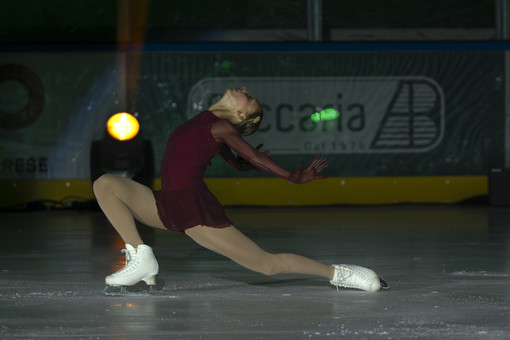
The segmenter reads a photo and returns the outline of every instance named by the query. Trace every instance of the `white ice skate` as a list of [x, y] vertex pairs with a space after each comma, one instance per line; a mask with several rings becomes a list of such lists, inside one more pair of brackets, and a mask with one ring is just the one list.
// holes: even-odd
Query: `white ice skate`
[[124, 294], [129, 292], [125, 287], [132, 287], [142, 282], [145, 289], [138, 287], [134, 290], [138, 292], [150, 293], [157, 284], [156, 276], [157, 276], [159, 269], [158, 263], [153, 253], [152, 248], [146, 245], [139, 245], [136, 249], [129, 244], [126, 244], [126, 249], [121, 250], [126, 254], [126, 262], [125, 267], [105, 278], [106, 287], [105, 288], [104, 293], [108, 295]]
[[330, 283], [338, 288], [340, 287], [349, 288], [353, 288], [373, 292], [380, 290], [382, 288], [389, 288], [385, 281], [380, 278], [372, 269], [354, 265], [338, 264], [340, 265], [333, 265], [334, 269], [334, 273], [333, 277], [330, 281]]

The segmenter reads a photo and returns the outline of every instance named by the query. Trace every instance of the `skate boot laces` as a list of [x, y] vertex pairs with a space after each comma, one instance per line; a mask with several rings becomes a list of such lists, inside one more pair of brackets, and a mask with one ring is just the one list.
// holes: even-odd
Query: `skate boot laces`
[[131, 259], [130, 253], [129, 253], [128, 249], [123, 249], [122, 248], [121, 253], [125, 253], [125, 265], [126, 267]]
[[123, 268], [116, 272], [111, 275], [115, 276], [124, 275], [129, 273], [135, 269], [138, 265], [140, 263], [140, 259], [137, 253], [136, 249], [135, 249], [131, 246], [127, 244], [126, 245], [126, 249], [122, 249], [120, 253], [125, 253], [126, 259], [125, 265]]

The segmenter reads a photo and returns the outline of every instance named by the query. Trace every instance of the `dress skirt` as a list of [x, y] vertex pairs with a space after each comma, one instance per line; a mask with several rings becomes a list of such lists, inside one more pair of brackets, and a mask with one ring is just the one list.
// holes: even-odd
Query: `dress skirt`
[[223, 208], [217, 199], [209, 190], [203, 181], [192, 186], [174, 190], [160, 191], [153, 191], [159, 216], [164, 226], [169, 230], [183, 232], [187, 229], [199, 225], [217, 228], [224, 228], [232, 225]]

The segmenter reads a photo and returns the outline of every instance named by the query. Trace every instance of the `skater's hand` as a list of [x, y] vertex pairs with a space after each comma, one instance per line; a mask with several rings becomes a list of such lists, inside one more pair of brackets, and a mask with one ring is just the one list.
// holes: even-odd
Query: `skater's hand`
[[324, 179], [328, 176], [320, 176], [317, 174], [330, 166], [324, 163], [329, 159], [325, 158], [320, 161], [321, 155], [319, 154], [312, 162], [307, 168], [303, 169], [300, 163], [298, 166], [298, 170], [294, 173], [289, 176], [289, 180], [295, 183], [299, 184], [303, 184], [316, 179]]
[[[236, 159], [238, 161], [239, 165], [239, 171], [244, 171], [256, 169], [254, 170], [260, 170], [257, 168], [240, 156], [237, 156]], [[263, 146], [263, 144], [259, 144], [255, 149], [260, 150]], [[266, 150], [262, 152], [267, 155], [270, 152]]]

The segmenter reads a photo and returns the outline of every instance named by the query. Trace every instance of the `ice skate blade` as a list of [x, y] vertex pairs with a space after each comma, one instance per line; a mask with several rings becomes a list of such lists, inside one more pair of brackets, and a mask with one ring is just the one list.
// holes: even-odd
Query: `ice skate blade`
[[104, 295], [109, 296], [139, 296], [158, 295], [162, 295], [162, 290], [164, 286], [164, 281], [158, 278], [155, 285], [147, 285], [143, 280], [134, 285], [130, 286], [114, 286], [106, 285], [103, 291]]
[[380, 277], [379, 277], [381, 288], [381, 289], [385, 289], [385, 290], [390, 288], [390, 287], [385, 280], [384, 280]]

